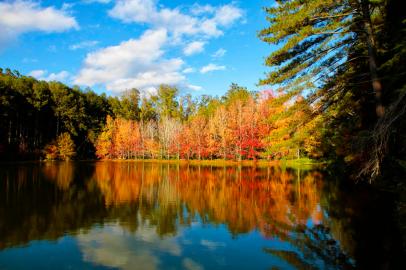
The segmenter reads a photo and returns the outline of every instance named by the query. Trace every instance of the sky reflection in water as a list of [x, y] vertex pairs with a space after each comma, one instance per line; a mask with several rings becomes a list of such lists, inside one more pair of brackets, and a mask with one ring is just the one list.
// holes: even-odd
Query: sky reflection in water
[[276, 167], [261, 168], [247, 167], [211, 167], [132, 162], [98, 162], [94, 163], [58, 163], [18, 165], [0, 168], [2, 198], [0, 202], [0, 269], [53, 268], [69, 269], [73, 268], [162, 269], [213, 269], [226, 267], [232, 269], [297, 269], [321, 269], [352, 268], [353, 261], [343, 254], [348, 253], [345, 244], [352, 242], [342, 232], [336, 222], [328, 216], [328, 201], [323, 196], [322, 174], [317, 171], [302, 171]]

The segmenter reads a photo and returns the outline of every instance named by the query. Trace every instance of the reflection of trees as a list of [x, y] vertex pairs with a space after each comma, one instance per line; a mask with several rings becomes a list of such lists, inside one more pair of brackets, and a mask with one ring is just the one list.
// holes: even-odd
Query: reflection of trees
[[35, 239], [56, 239], [67, 232], [73, 233], [80, 229], [89, 229], [95, 223], [116, 221], [130, 232], [137, 233], [145, 224], [154, 228], [158, 236], [175, 235], [179, 226], [189, 226], [197, 216], [204, 223], [225, 224], [233, 235], [259, 230], [265, 237], [276, 237], [289, 242], [303, 253], [306, 258], [297, 257], [299, 253], [292, 254], [274, 249], [271, 253], [286, 260], [290, 259], [298, 263], [300, 258], [305, 266], [319, 260], [328, 260], [329, 256], [336, 259], [342, 256], [336, 242], [330, 237], [330, 233], [322, 227], [325, 222], [320, 204], [321, 190], [321, 174], [316, 172], [301, 172], [299, 176], [295, 171], [276, 168], [234, 167], [212, 167], [130, 162], [99, 162], [97, 163], [55, 163], [51, 165], [31, 166], [22, 166], [0, 171], [1, 181], [0, 192], [7, 195], [0, 198], [0, 231], [6, 233], [0, 235], [0, 248], [24, 244]]
[[[55, 164], [52, 170], [46, 166], [28, 165], [8, 168], [8, 170], [0, 169], [0, 192], [3, 196], [0, 196], [0, 249], [11, 246], [25, 244], [32, 240], [41, 239], [55, 240], [67, 232], [72, 232], [82, 228], [89, 228], [96, 222], [100, 221], [104, 214], [104, 210], [99, 207], [101, 199], [97, 189], [83, 189], [80, 183], [70, 184], [70, 189], [66, 189], [73, 180], [65, 177], [67, 174], [73, 177], [72, 168], [63, 164]], [[90, 176], [84, 169], [82, 177], [86, 178]], [[44, 179], [49, 179], [49, 181], [44, 181]], [[60, 173], [58, 170], [65, 171]]]
[[[275, 232], [274, 224], [278, 223], [287, 225], [304, 224], [312, 215], [317, 217], [318, 192], [316, 175], [312, 175], [300, 183], [296, 183], [293, 173], [274, 168], [269, 168], [270, 172], [253, 168], [233, 168], [204, 168], [200, 169], [194, 168], [182, 171], [180, 179], [176, 184], [182, 200], [186, 202], [191, 210], [210, 222], [227, 224], [231, 232], [236, 234], [250, 231], [257, 228], [266, 236], [272, 236]], [[302, 190], [299, 197], [297, 192], [298, 189]]]
[[266, 252], [282, 258], [298, 269], [352, 269], [353, 265], [348, 256], [344, 254], [338, 242], [331, 236], [329, 229], [322, 225], [316, 225], [312, 227], [291, 227], [291, 236], [287, 240], [301, 251], [297, 252], [289, 250], [283, 250], [264, 248], [265, 253]]
[[51, 180], [49, 181], [55, 182], [58, 187], [63, 190], [67, 190], [74, 179], [73, 175], [74, 171], [74, 167], [73, 163], [68, 162], [65, 162], [61, 163], [45, 163], [43, 167], [42, 166], [42, 170], [44, 177]]
[[338, 244], [331, 236], [328, 230], [322, 224], [324, 223], [322, 210], [319, 205], [321, 184], [321, 174], [314, 172], [301, 173], [301, 178], [295, 171], [284, 171], [279, 168], [269, 168], [265, 170], [247, 169], [241, 168], [211, 169], [208, 174], [207, 171], [195, 169], [185, 171], [189, 177], [180, 177], [181, 181], [176, 183], [183, 201], [187, 203], [191, 210], [206, 218], [208, 222], [222, 223], [226, 224], [234, 235], [258, 229], [265, 237], [277, 237], [289, 242], [301, 251], [274, 250], [266, 248], [264, 250], [287, 261], [294, 266], [300, 266], [299, 269], [311, 269], [315, 264], [320, 268], [333, 268], [337, 265], [347, 268], [351, 268], [348, 258], [342, 253]]
[[[117, 208], [121, 209], [127, 205], [131, 205], [137, 208], [137, 212], [140, 216], [140, 222], [147, 223], [156, 227], [158, 235], [172, 234], [176, 234], [176, 226], [177, 218], [182, 214], [182, 210], [178, 196], [174, 187], [171, 183], [173, 173], [166, 165], [149, 163], [145, 164], [139, 163], [102, 162], [96, 164], [95, 173], [93, 179], [96, 183], [104, 197], [106, 206], [109, 210], [114, 212]], [[136, 214], [119, 219], [127, 221], [125, 223], [133, 227], [133, 231], [138, 225], [138, 216]]]
[[395, 219], [393, 211], [390, 209], [395, 209], [393, 194], [380, 191], [372, 186], [361, 183], [356, 186], [350, 185], [341, 179], [335, 179], [336, 181], [330, 180], [323, 187], [323, 191], [321, 199], [326, 211], [330, 214], [327, 225], [331, 230], [330, 234], [339, 241], [342, 248], [355, 259], [357, 269], [403, 269], [406, 262], [405, 258], [402, 253], [400, 233], [394, 221]]
[[[287, 228], [294, 225], [305, 224], [310, 218], [314, 224], [321, 222], [322, 216], [318, 206], [319, 198], [318, 189], [321, 177], [318, 173], [307, 174], [303, 180], [298, 182], [292, 171], [284, 171], [273, 167], [267, 170], [252, 168], [237, 168], [233, 167], [221, 168], [190, 166], [192, 167], [165, 164], [137, 163], [97, 163], [94, 178], [104, 196], [107, 206], [118, 205], [128, 202], [136, 202], [140, 208], [141, 218], [158, 227], [158, 232], [175, 232], [177, 219], [182, 223], [190, 223], [190, 216], [199, 215], [203, 222], [227, 224], [233, 234], [248, 232], [254, 229], [259, 229], [266, 236], [270, 237], [278, 231], [279, 236], [284, 238], [290, 232], [277, 224], [283, 224]], [[183, 211], [183, 203], [188, 211]]]

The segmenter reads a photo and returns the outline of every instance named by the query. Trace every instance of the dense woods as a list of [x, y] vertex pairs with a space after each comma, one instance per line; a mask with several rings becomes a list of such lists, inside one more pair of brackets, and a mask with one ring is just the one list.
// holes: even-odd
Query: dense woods
[[[7, 13], [0, 25], [7, 35], [0, 33], [0, 41], [9, 35], [14, 38], [15, 11], [25, 5], [41, 17], [53, 12], [72, 22], [70, 27], [48, 32], [58, 34], [73, 29], [111, 29], [122, 23], [142, 34], [119, 42], [115, 38], [81, 41], [87, 34], [78, 34], [78, 43], [65, 46], [83, 60], [81, 69], [74, 75], [68, 65], [58, 74], [45, 69], [31, 70], [30, 76], [4, 66], [0, 68], [0, 204], [0, 233], [0, 260], [0, 268], [24, 256], [24, 249], [34, 258], [39, 245], [41, 251], [61, 247], [60, 260], [70, 267], [85, 268], [75, 264], [74, 254], [91, 267], [121, 267], [92, 261], [89, 250], [101, 258], [105, 256], [100, 250], [107, 246], [106, 257], [127, 266], [139, 265], [124, 257], [139, 257], [155, 266], [169, 267], [178, 259], [184, 269], [243, 268], [244, 255], [248, 255], [247, 263], [258, 267], [265, 253], [276, 263], [301, 269], [395, 269], [403, 263], [406, 249], [406, 90], [406, 12], [399, 0], [275, 0], [262, 10], [267, 22], [251, 34], [262, 46], [269, 46], [269, 55], [264, 55], [264, 74], [258, 71], [256, 91], [233, 82], [217, 96], [205, 95], [190, 89], [203, 89], [204, 84], [192, 85], [188, 72], [200, 77], [209, 72], [236, 70], [244, 72], [236, 62], [228, 62], [239, 48], [257, 64], [259, 60], [246, 49], [260, 46], [235, 47], [213, 48], [208, 39], [221, 38], [236, 20], [246, 21], [242, 10], [234, 3], [183, 4], [173, 9], [155, 1], [105, 1], [103, 10], [114, 24], [85, 25], [68, 15], [75, 12], [83, 13], [92, 4], [101, 5], [102, 0], [48, 7], [40, 1], [17, 1], [15, 6], [0, 3], [0, 12]], [[177, 253], [162, 252], [161, 248], [175, 249], [164, 241], [173, 241], [183, 249]], [[192, 62], [199, 52], [211, 64]], [[34, 28], [15, 34], [15, 42], [21, 35], [46, 29]], [[246, 35], [246, 27], [226, 38], [234, 38]], [[90, 88], [85, 85], [105, 87], [112, 95]], [[191, 23], [181, 31], [174, 31], [184, 20]], [[22, 64], [34, 63], [39, 59], [23, 58]], [[195, 268], [186, 263], [197, 257]], [[125, 239], [122, 249], [115, 239]], [[108, 74], [109, 80], [93, 79]], [[151, 19], [140, 16], [144, 11]], [[146, 44], [156, 46], [148, 51]], [[69, 83], [52, 80], [57, 77]], [[169, 81], [175, 85], [160, 84]], [[127, 18], [134, 11], [136, 16]]]
[[[385, 168], [404, 167], [405, 145], [405, 96], [406, 92], [405, 59], [406, 54], [405, 25], [405, 14], [401, 12], [401, 1], [383, 0], [373, 1], [365, 0], [349, 1], [318, 0], [314, 1], [277, 1], [277, 5], [266, 9], [269, 27], [259, 33], [260, 38], [267, 43], [278, 45], [278, 49], [266, 58], [266, 64], [272, 70], [259, 82], [264, 85], [273, 85], [278, 87], [282, 101], [294, 100], [304, 96], [313, 110], [313, 117], [301, 118], [303, 122], [300, 126], [308, 124], [321, 132], [320, 148], [326, 157], [355, 167], [358, 175], [372, 179], [381, 174]], [[289, 117], [298, 112], [292, 105], [288, 110], [283, 111], [281, 118]]]
[[[250, 91], [233, 83], [223, 97], [203, 96], [199, 98], [193, 98], [189, 95], [180, 96], [178, 88], [162, 85], [154, 96], [142, 97], [137, 89], [130, 90], [120, 97], [110, 97], [96, 94], [90, 90], [82, 91], [78, 88], [72, 88], [57, 82], [49, 82], [41, 81], [6, 70], [1, 76], [2, 99], [1, 151], [3, 158], [11, 159], [10, 155], [21, 158], [69, 159], [75, 156], [82, 159], [95, 157], [112, 159], [151, 158], [172, 159], [176, 158], [191, 159], [209, 159], [216, 158], [240, 160], [261, 158], [272, 159], [289, 158], [308, 155], [316, 157], [320, 155], [317, 149], [318, 133], [305, 125], [298, 127], [304, 118], [310, 118], [313, 110], [303, 97], [292, 104], [281, 104], [272, 91], [258, 93]], [[275, 118], [275, 113], [285, 110], [290, 107], [298, 107], [297, 113], [289, 119]]]
[[404, 169], [405, 141], [405, 99], [406, 87], [404, 62], [406, 53], [405, 18], [398, 1], [385, 0], [330, 1], [277, 1], [277, 5], [265, 9], [270, 26], [258, 33], [262, 41], [279, 46], [264, 62], [272, 69], [258, 82], [272, 90], [254, 92], [233, 83], [223, 97], [181, 95], [175, 86], [161, 85], [154, 95], [143, 95], [136, 89], [131, 89], [117, 97], [97, 94], [89, 89], [82, 90], [77, 87], [69, 87], [61, 83], [40, 81], [7, 69], [0, 72], [1, 121], [0, 154], [3, 159], [22, 159], [45, 158], [51, 159], [92, 158], [126, 159], [139, 158], [181, 159], [273, 159], [306, 157], [332, 160], [356, 168], [355, 175], [372, 179], [382, 174], [382, 167]]

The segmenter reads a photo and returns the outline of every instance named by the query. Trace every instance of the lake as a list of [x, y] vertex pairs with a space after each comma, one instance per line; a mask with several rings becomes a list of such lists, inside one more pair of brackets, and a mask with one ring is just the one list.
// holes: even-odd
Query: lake
[[45, 163], [0, 164], [0, 269], [247, 269], [350, 269], [354, 268], [375, 269], [388, 266], [398, 261], [399, 237], [391, 215], [391, 199], [365, 186], [343, 186], [322, 171], [273, 167], [242, 167], [234, 166], [220, 167], [142, 162], [53, 162]]

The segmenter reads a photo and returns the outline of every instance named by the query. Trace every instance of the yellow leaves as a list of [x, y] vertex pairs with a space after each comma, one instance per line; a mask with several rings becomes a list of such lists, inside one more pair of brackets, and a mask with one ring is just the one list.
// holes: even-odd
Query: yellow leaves
[[57, 140], [56, 142], [52, 142], [45, 147], [43, 151], [44, 155], [45, 155], [45, 159], [50, 160], [58, 160], [56, 159], [65, 160], [70, 160], [76, 155], [76, 151], [75, 149], [76, 147], [69, 133], [65, 132], [58, 136]]
[[[210, 218], [211, 222], [227, 224], [232, 232], [237, 233], [257, 229], [266, 236], [271, 236], [278, 232], [270, 230], [275, 222], [289, 226], [300, 224], [306, 224], [310, 218], [316, 223], [322, 222], [323, 216], [318, 207], [320, 203], [320, 188], [319, 173], [301, 172], [302, 181], [297, 181], [298, 175], [291, 171], [282, 170], [276, 167], [271, 167], [261, 170], [256, 169], [231, 167], [215, 169], [208, 167], [198, 167], [187, 165], [174, 166], [160, 163], [145, 163], [137, 162], [128, 167], [120, 162], [96, 163], [94, 180], [104, 196], [106, 205], [110, 206], [124, 204], [130, 202], [141, 202], [140, 207], [148, 207], [153, 204], [155, 210], [165, 211], [170, 207], [178, 208], [183, 202], [189, 211]], [[142, 213], [148, 213], [148, 209], [144, 208]]]
[[54, 160], [58, 159], [58, 147], [53, 143], [51, 143], [46, 146], [43, 151], [46, 160]]
[[294, 95], [281, 95], [275, 99], [273, 94], [265, 93], [261, 95], [251, 94], [244, 90], [229, 91], [223, 102], [219, 102], [212, 109], [209, 114], [197, 114], [192, 116], [186, 121], [182, 122], [177, 118], [163, 117], [159, 121], [139, 122], [119, 118], [117, 119], [107, 118], [106, 125], [98, 139], [96, 148], [98, 157], [105, 159], [122, 159], [153, 158], [169, 159], [173, 158], [194, 159], [217, 158], [241, 160], [246, 159], [258, 159], [266, 148], [265, 158], [280, 158], [288, 156], [296, 152], [298, 148], [309, 153], [317, 146], [317, 136], [309, 131], [310, 126], [306, 126], [312, 117], [312, 111], [304, 98], [298, 98]]
[[115, 131], [113, 134], [113, 139], [114, 151], [117, 156], [121, 158], [128, 158], [135, 157], [139, 148], [140, 142], [140, 133], [138, 125], [135, 121], [118, 118], [116, 119], [114, 124], [115, 126]]
[[59, 154], [59, 158], [63, 160], [69, 160], [76, 155], [75, 146], [75, 145], [69, 133], [66, 132], [57, 137], [57, 142]]
[[285, 99], [286, 94], [267, 102], [272, 109], [269, 112], [270, 133], [267, 140], [266, 151], [267, 156], [270, 156], [274, 158], [290, 158], [297, 157], [297, 152], [313, 157], [319, 157], [321, 154], [318, 148], [320, 146], [321, 134], [319, 128], [321, 125], [321, 116], [315, 114], [315, 110], [309, 105], [307, 100], [300, 96], [296, 97], [294, 96], [289, 99]]
[[112, 140], [113, 138], [113, 134], [115, 126], [113, 118], [111, 116], [107, 116], [106, 123], [106, 124], [103, 130], [99, 136], [97, 140], [96, 147], [96, 153], [97, 157], [104, 159], [109, 157], [111, 153], [113, 144]]
[[108, 116], [105, 127], [103, 131], [99, 136], [96, 147], [97, 150], [96, 153], [98, 157], [103, 159], [108, 158], [126, 158], [126, 159], [135, 157], [141, 148], [141, 140], [140, 127], [136, 121], [128, 120], [120, 118], [114, 119]]

